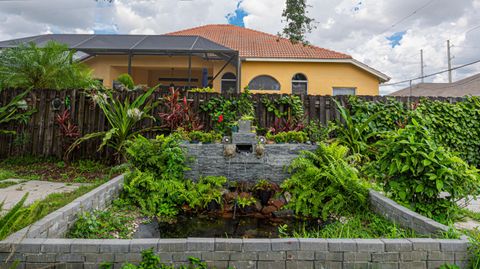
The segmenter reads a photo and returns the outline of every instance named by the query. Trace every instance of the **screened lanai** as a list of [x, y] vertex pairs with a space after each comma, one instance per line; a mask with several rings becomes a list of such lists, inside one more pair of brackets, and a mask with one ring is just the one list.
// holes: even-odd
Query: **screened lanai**
[[99, 79], [103, 80], [106, 86], [113, 86], [116, 77], [123, 72], [131, 75], [136, 83], [151, 86], [157, 85], [181, 87], [187, 88], [212, 86], [217, 84], [220, 88], [222, 76], [228, 76], [231, 80], [232, 74], [236, 79], [236, 92], [240, 87], [240, 73], [241, 63], [238, 52], [199, 36], [146, 35], [104, 35], [82, 34], [47, 34], [5, 41], [0, 41], [0, 49], [16, 47], [20, 44], [33, 43], [41, 47], [50, 41], [54, 41], [65, 44], [71, 49], [77, 51], [78, 60], [83, 61], [94, 70], [94, 75]]

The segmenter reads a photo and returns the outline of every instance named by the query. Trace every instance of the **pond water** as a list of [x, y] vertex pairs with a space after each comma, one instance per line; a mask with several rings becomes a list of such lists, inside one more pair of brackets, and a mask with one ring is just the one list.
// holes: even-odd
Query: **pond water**
[[258, 218], [246, 216], [239, 216], [235, 218], [223, 218], [216, 216], [178, 216], [174, 222], [160, 222], [156, 220], [145, 224], [141, 224], [138, 230], [134, 236], [136, 238], [185, 238], [189, 237], [222, 238], [278, 238], [279, 234], [278, 227], [285, 224], [289, 226], [289, 231], [307, 229], [305, 230], [321, 229], [325, 224], [317, 220], [305, 220], [294, 218]]

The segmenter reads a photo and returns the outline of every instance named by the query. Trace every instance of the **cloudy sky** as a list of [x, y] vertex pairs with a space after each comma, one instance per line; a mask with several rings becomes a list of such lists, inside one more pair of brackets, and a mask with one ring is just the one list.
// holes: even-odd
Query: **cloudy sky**
[[[338, 0], [306, 0], [310, 6], [309, 15], [315, 19], [317, 27], [308, 38], [312, 44], [350, 54], [355, 58], [389, 75], [392, 83], [420, 76], [420, 49], [424, 49], [425, 69], [426, 75], [447, 69], [446, 40], [451, 40], [454, 67], [480, 59], [480, 0]], [[160, 34], [209, 23], [231, 23], [275, 34], [282, 30], [281, 15], [285, 0], [140, 0], [136, 1], [115, 0], [111, 3], [89, 0], [0, 0], [0, 40], [47, 33], [109, 33]], [[452, 77], [456, 80], [480, 72], [480, 63], [455, 71]], [[406, 87], [409, 83], [381, 88], [383, 94]], [[447, 82], [447, 73], [427, 78], [426, 81]]]

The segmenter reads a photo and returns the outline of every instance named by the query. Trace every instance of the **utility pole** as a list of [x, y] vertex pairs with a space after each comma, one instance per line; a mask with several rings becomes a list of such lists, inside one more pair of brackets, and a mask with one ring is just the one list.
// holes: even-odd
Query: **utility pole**
[[421, 49], [420, 52], [421, 68], [421, 82], [424, 83], [424, 64], [423, 53], [423, 49]]
[[450, 51], [451, 47], [450, 44], [450, 40], [447, 40], [447, 50], [448, 66], [448, 75], [449, 83], [452, 83], [452, 79], [451, 60], [452, 60]]

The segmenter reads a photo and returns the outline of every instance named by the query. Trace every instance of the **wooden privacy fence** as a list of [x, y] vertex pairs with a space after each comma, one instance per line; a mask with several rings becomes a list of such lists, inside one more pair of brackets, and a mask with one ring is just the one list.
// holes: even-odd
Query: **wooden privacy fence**
[[[2, 126], [2, 129], [16, 130], [17, 135], [0, 135], [0, 158], [15, 155], [50, 156], [62, 157], [65, 149], [65, 143], [59, 126], [55, 120], [56, 116], [66, 109], [70, 110], [72, 123], [76, 124], [81, 135], [108, 129], [108, 124], [100, 108], [81, 90], [65, 90], [61, 91], [51, 90], [32, 90], [26, 99], [30, 107], [36, 110], [27, 124], [13, 123], [8, 126]], [[332, 99], [334, 98], [345, 104], [348, 96], [326, 96], [304, 95], [301, 96], [307, 120], [317, 120], [323, 124], [339, 118], [338, 112]], [[208, 114], [201, 109], [201, 105], [210, 99], [222, 95], [227, 98], [235, 98], [237, 95], [212, 93], [186, 93], [187, 99], [192, 104], [192, 108], [207, 129], [211, 128], [212, 120]], [[257, 124], [261, 128], [267, 128], [273, 125], [276, 117], [268, 111], [261, 99], [266, 98], [273, 100], [283, 96], [278, 94], [253, 94]], [[79, 158], [83, 157], [100, 158], [112, 155], [110, 151], [97, 152], [97, 148], [100, 142], [92, 140], [83, 144], [81, 148], [73, 153], [74, 157]], [[16, 95], [22, 92], [21, 90], [5, 90], [0, 93], [0, 106], [7, 103]], [[370, 101], [386, 101], [388, 97], [376, 96], [360, 96], [359, 98]], [[123, 92], [115, 96], [121, 99], [127, 96], [134, 97], [140, 96], [141, 92]], [[394, 97], [398, 100], [405, 103], [418, 101], [420, 97]], [[431, 97], [430, 99], [452, 102], [457, 102], [464, 98], [457, 98]], [[162, 124], [158, 121], [147, 120], [142, 123], [143, 127], [147, 127]], [[158, 118], [158, 113], [164, 110], [165, 106], [159, 105], [153, 110], [153, 115]], [[160, 99], [169, 92], [163, 91], [153, 93], [153, 98]], [[52, 104], [57, 102], [57, 108]], [[154, 133], [148, 135], [154, 137]]]

